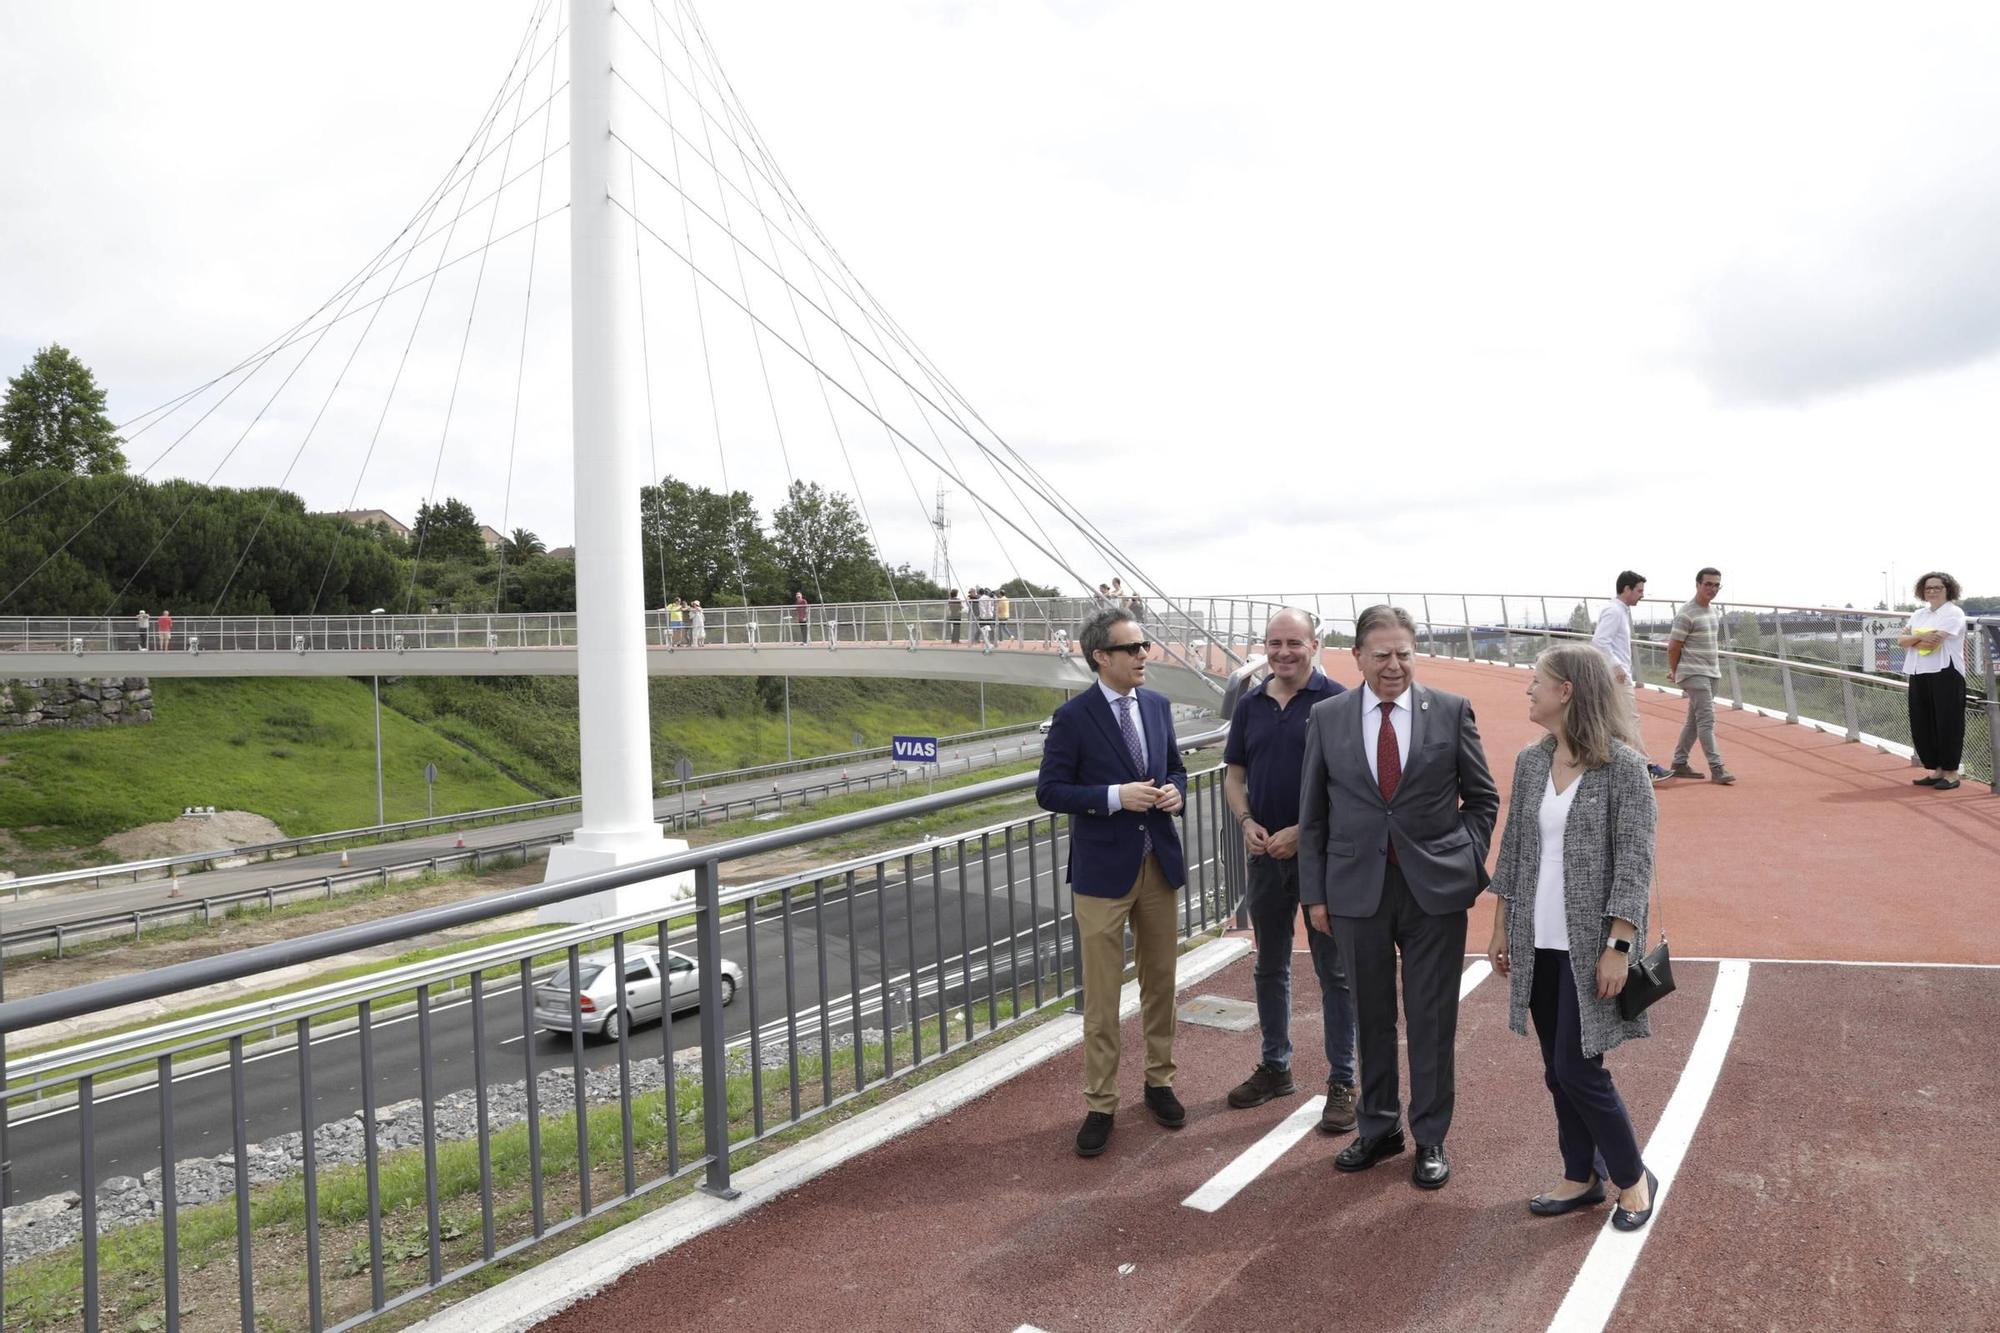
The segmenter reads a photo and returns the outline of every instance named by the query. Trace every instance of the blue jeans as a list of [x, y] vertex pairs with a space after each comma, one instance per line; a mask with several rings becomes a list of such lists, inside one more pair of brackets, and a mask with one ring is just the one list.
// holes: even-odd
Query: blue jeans
[[[1255, 991], [1263, 1042], [1262, 1063], [1277, 1069], [1289, 1069], [1292, 1052], [1289, 1030], [1294, 933], [1299, 907], [1299, 860], [1254, 856], [1249, 858], [1248, 910], [1256, 946]], [[1308, 928], [1307, 935], [1321, 996], [1325, 1053], [1333, 1082], [1352, 1087], [1356, 1084], [1355, 1044], [1356, 1024], [1353, 997], [1332, 936]]]

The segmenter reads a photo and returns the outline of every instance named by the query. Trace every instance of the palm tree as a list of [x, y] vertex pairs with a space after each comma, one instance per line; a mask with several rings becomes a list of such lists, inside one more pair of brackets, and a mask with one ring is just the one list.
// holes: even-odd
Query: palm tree
[[544, 543], [532, 532], [523, 528], [516, 528], [510, 537], [504, 540], [502, 544], [504, 559], [511, 564], [520, 564], [532, 557], [544, 554], [546, 550]]

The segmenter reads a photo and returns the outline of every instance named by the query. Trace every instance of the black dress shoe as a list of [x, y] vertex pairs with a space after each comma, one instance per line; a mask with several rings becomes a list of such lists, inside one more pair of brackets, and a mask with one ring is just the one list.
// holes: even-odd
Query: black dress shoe
[[1347, 1145], [1335, 1158], [1335, 1169], [1345, 1172], [1357, 1172], [1369, 1169], [1381, 1161], [1404, 1152], [1407, 1145], [1402, 1131], [1398, 1127], [1380, 1135], [1358, 1137]]
[[1962, 783], [1960, 779], [1941, 779], [1932, 785], [1933, 791], [1946, 791], [1958, 789]]
[[1938, 776], [1927, 776], [1912, 780], [1912, 785], [1922, 787], [1929, 787], [1936, 786], [1941, 780]]
[[1537, 1216], [1549, 1217], [1560, 1216], [1576, 1210], [1601, 1204], [1607, 1198], [1602, 1179], [1594, 1175], [1590, 1187], [1579, 1195], [1566, 1198], [1552, 1198], [1546, 1195], [1539, 1195], [1529, 1200], [1528, 1205], [1529, 1211]]
[[1147, 1107], [1158, 1123], [1167, 1128], [1176, 1129], [1184, 1125], [1186, 1118], [1185, 1109], [1171, 1088], [1148, 1085], [1145, 1089], [1144, 1100]]
[[1105, 1151], [1111, 1134], [1114, 1118], [1111, 1113], [1088, 1112], [1076, 1137], [1075, 1151], [1080, 1157], [1093, 1157]]
[[1442, 1188], [1448, 1181], [1450, 1174], [1450, 1166], [1443, 1145], [1420, 1145], [1417, 1150], [1412, 1176], [1414, 1184], [1419, 1188], [1431, 1190]]
[[1659, 1185], [1653, 1173], [1648, 1169], [1646, 1173], [1649, 1201], [1648, 1207], [1642, 1211], [1619, 1208], [1614, 1209], [1611, 1226], [1621, 1231], [1636, 1231], [1647, 1225], [1657, 1205]]

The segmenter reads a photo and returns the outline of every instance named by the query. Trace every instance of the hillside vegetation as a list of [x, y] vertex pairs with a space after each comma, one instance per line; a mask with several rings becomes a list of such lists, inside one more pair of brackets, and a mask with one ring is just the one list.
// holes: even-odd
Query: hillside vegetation
[[[373, 824], [375, 816], [374, 727], [370, 684], [354, 680], [205, 680], [158, 678], [153, 683], [157, 720], [145, 725], [85, 730], [34, 730], [0, 736], [0, 868], [26, 873], [107, 859], [98, 842], [122, 830], [175, 817], [187, 805], [261, 813], [291, 836]], [[403, 679], [382, 685], [385, 813], [391, 822], [425, 815], [424, 764], [437, 764], [436, 811], [441, 814], [575, 793], [579, 786], [575, 680], [567, 678]], [[781, 681], [743, 678], [653, 682], [654, 769], [665, 780], [683, 754], [702, 772], [785, 759]], [[869, 746], [885, 744], [892, 733], [950, 734], [979, 726], [977, 686], [931, 682], [795, 680], [792, 686], [794, 751], [800, 757], [851, 749], [857, 730]], [[988, 686], [988, 722], [994, 726], [1033, 721], [1061, 699], [1057, 691]]]

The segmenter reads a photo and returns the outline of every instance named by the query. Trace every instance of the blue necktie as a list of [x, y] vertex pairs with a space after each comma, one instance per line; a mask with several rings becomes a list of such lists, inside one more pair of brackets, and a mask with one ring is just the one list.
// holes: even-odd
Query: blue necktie
[[[1130, 695], [1118, 698], [1120, 729], [1135, 767], [1144, 775], [1146, 770], [1142, 741], [1133, 717], [1131, 706], [1134, 701]], [[1150, 855], [1152, 851], [1150, 833], [1142, 826], [1142, 855]]]

